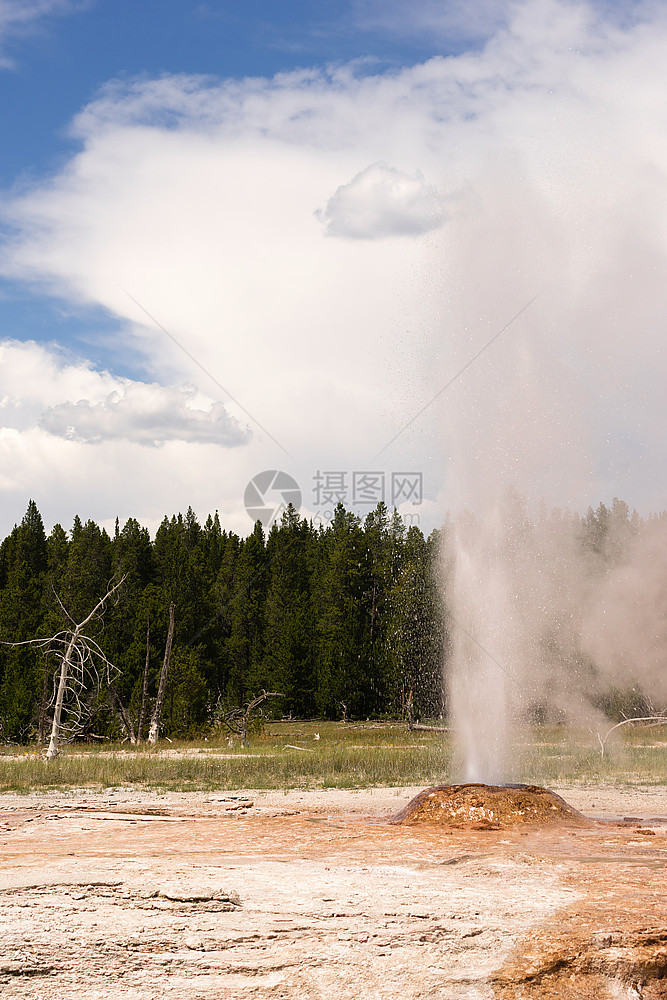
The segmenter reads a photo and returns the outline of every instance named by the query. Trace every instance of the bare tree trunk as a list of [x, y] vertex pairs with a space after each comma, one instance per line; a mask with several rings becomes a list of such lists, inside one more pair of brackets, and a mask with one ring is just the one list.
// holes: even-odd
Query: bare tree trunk
[[408, 723], [410, 729], [414, 728], [415, 722], [413, 700], [413, 691], [410, 689], [405, 705], [405, 711]]
[[123, 726], [132, 745], [136, 745], [137, 740], [131, 716], [130, 711], [125, 708], [115, 690], [113, 693], [113, 702], [115, 703], [118, 715]]
[[166, 681], [171, 655], [174, 627], [174, 617], [175, 605], [171, 601], [169, 609], [169, 626], [163, 662], [156, 701], [151, 720], [148, 737], [148, 742], [154, 745], [157, 743], [166, 686]]
[[62, 708], [66, 689], [72, 653], [77, 639], [80, 627], [78, 625], [73, 633], [62, 660], [58, 688], [54, 710], [51, 734], [48, 749], [46, 755], [47, 760], [54, 759], [58, 754], [58, 746], [61, 723]]
[[54, 708], [51, 732], [46, 758], [50, 760], [58, 756], [58, 749], [62, 725], [62, 714], [67, 692], [73, 696], [74, 708], [70, 706], [67, 711], [79, 722], [83, 713], [90, 707], [90, 697], [81, 699], [79, 695], [85, 692], [87, 680], [100, 681], [96, 664], [101, 663], [106, 670], [108, 683], [110, 670], [114, 669], [96, 641], [86, 635], [83, 630], [92, 619], [99, 616], [107, 601], [123, 584], [126, 578], [125, 574], [115, 585], [110, 586], [84, 620], [76, 624], [55, 592], [55, 596], [62, 611], [73, 627], [69, 627], [48, 638], [39, 638], [18, 642], [2, 643], [14, 648], [21, 646], [36, 646], [53, 652], [60, 664], [60, 673]]
[[238, 708], [218, 717], [217, 721], [222, 723], [233, 733], [239, 735], [242, 739], [244, 746], [248, 741], [248, 730], [252, 721], [252, 717], [253, 713], [263, 701], [269, 698], [278, 697], [284, 697], [283, 693], [263, 691], [259, 696], [253, 699], [247, 704], [245, 708]]
[[148, 678], [150, 655], [150, 627], [149, 616], [147, 612], [146, 649], [146, 657], [143, 678], [142, 697], [137, 729], [137, 739], [139, 743], [142, 739], [148, 688]]

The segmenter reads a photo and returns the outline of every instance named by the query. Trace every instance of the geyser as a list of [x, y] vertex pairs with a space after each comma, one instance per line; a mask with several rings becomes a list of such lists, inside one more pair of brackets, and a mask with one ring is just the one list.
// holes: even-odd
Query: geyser
[[449, 706], [461, 759], [458, 773], [461, 780], [496, 784], [518, 780], [520, 765], [515, 734], [526, 734], [536, 718], [551, 723], [571, 723], [593, 731], [609, 728], [603, 709], [610, 696], [635, 697], [646, 709], [632, 714], [659, 714], [667, 692], [664, 664], [667, 648], [665, 568], [667, 561], [667, 517], [659, 516], [644, 522], [619, 499], [581, 517], [555, 509], [529, 517], [527, 503], [512, 489], [477, 516], [463, 515], [447, 528], [444, 561], [444, 600], [450, 643], [446, 667], [449, 689]]
[[528, 785], [510, 785], [498, 786], [475, 783], [437, 786], [426, 789], [413, 798], [404, 809], [391, 819], [392, 823], [410, 825], [432, 825], [465, 830], [493, 830], [521, 826], [555, 826], [586, 827], [592, 825], [589, 820], [554, 793], [538, 786]]
[[447, 556], [445, 600], [450, 622], [449, 689], [450, 706], [462, 759], [461, 770], [464, 781], [498, 783], [510, 780], [515, 776], [511, 740], [512, 722], [521, 708], [524, 694], [521, 679], [527, 675], [526, 664], [536, 655], [529, 625], [521, 613], [521, 605], [530, 600], [527, 588], [533, 585], [527, 568], [523, 563], [520, 541], [522, 533], [522, 509], [517, 495], [509, 493], [491, 514], [480, 518], [462, 516], [451, 527], [446, 541]]

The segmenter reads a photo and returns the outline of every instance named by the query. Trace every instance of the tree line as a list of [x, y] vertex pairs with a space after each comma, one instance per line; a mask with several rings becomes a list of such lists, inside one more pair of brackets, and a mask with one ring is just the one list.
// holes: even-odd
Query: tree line
[[[132, 517], [112, 533], [76, 516], [70, 533], [57, 524], [47, 537], [37, 505], [31, 501], [23, 519], [0, 545], [0, 640], [14, 643], [57, 633], [65, 624], [65, 613], [78, 622], [88, 615], [112, 580], [126, 576], [122, 587], [91, 627], [91, 635], [117, 670], [112, 695], [102, 693], [84, 706], [85, 731], [117, 736], [123, 728], [123, 709], [138, 723], [146, 675], [149, 700], [156, 697], [168, 629], [170, 604], [174, 605], [175, 626], [161, 722], [163, 736], [187, 736], [202, 733], [217, 715], [242, 705], [264, 690], [278, 691], [284, 696], [275, 707], [281, 715], [362, 718], [400, 712], [411, 688], [423, 713], [438, 714], [442, 711], [441, 670], [444, 632], [434, 572], [438, 543], [437, 532], [426, 539], [417, 526], [406, 529], [398, 513], [390, 514], [383, 503], [363, 520], [339, 506], [328, 528], [316, 528], [290, 507], [267, 534], [259, 521], [246, 539], [223, 529], [217, 513], [200, 524], [192, 509], [163, 520], [154, 537]], [[0, 646], [0, 737], [17, 742], [43, 736], [53, 692], [53, 662], [33, 647]]]
[[[0, 739], [18, 742], [44, 738], [54, 691], [54, 663], [47, 648], [9, 645], [56, 634], [70, 622], [84, 620], [113, 581], [125, 580], [90, 626], [90, 635], [115, 667], [113, 685], [82, 692], [80, 732], [117, 738], [128, 731], [128, 718], [135, 733], [146, 736], [148, 706], [157, 696], [173, 606], [174, 621], [160, 732], [172, 738], [200, 735], [220, 716], [244, 705], [267, 689], [284, 695], [263, 707], [282, 716], [344, 718], [403, 716], [406, 711], [431, 718], [446, 714], [445, 673], [452, 627], [438, 584], [442, 563], [439, 555], [449, 524], [427, 536], [382, 504], [362, 519], [339, 504], [329, 525], [316, 527], [290, 506], [267, 533], [258, 521], [247, 538], [223, 529], [217, 513], [201, 524], [192, 510], [164, 518], [154, 537], [132, 517], [110, 534], [93, 521], [76, 517], [69, 533], [57, 523], [47, 536], [37, 505], [31, 500], [24, 516], [0, 546]], [[603, 560], [614, 558], [604, 550], [610, 524], [621, 517], [630, 532], [641, 532], [644, 522], [617, 500], [611, 509], [602, 504], [582, 517], [556, 512], [544, 516], [576, 519], [581, 547], [601, 552]]]

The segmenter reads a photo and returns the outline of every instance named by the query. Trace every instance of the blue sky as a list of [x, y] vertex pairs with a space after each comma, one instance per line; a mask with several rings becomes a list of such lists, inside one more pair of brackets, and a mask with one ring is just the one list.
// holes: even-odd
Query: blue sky
[[[665, 216], [664, 47], [667, 36], [665, 5], [492, 0], [350, 0], [346, 3], [194, 2], [183, 0], [0, 0], [0, 532], [7, 532], [34, 496], [48, 524], [88, 515], [106, 524], [133, 515], [154, 528], [164, 514], [192, 505], [202, 517], [217, 508], [228, 526], [245, 533], [252, 525], [243, 505], [245, 484], [263, 469], [283, 469], [301, 484], [305, 514], [326, 519], [312, 487], [321, 474], [373, 472], [385, 483], [384, 499], [430, 531], [445, 515], [511, 482], [536, 500], [581, 508], [618, 494], [645, 512], [664, 506], [663, 440]], [[419, 506], [390, 494], [395, 474], [421, 474], [425, 498]]]
[[222, 77], [267, 76], [324, 63], [371, 59], [370, 68], [410, 65], [447, 51], [459, 51], [466, 42], [454, 31], [446, 44], [416, 27], [414, 33], [396, 33], [387, 25], [375, 24], [351, 3], [310, 0], [283, 3], [276, 0], [210, 0], [206, 3], [186, 0], [97, 0], [69, 10], [55, 11], [25, 25], [20, 33], [11, 32], [3, 50], [13, 61], [12, 71], [0, 75], [0, 100], [5, 138], [0, 149], [0, 177], [5, 187], [25, 172], [28, 176], [57, 167], [75, 148], [67, 133], [70, 120], [107, 80], [119, 76], [157, 76], [163, 73], [211, 74]]
[[[75, 152], [79, 143], [70, 133], [70, 122], [107, 81], [115, 78], [156, 77], [166, 73], [208, 75], [216, 77], [266, 77], [316, 65], [361, 61], [360, 73], [413, 64], [478, 43], [478, 31], [456, 25], [436, 38], [416, 22], [410, 30], [397, 32], [391, 22], [385, 23], [371, 5], [313, 0], [285, 3], [274, 0], [214, 0], [204, 3], [190, 0], [103, 0], [45, 4], [43, 14], [9, 28], [2, 52], [11, 65], [0, 73], [3, 142], [0, 146], [0, 188], [19, 186], [59, 170]], [[78, 309], [13, 283], [0, 281], [0, 320], [5, 330], [20, 328], [22, 337], [43, 341], [55, 338], [79, 351], [83, 344], [97, 362], [125, 375], [136, 373], [134, 360], [113, 349], [113, 319], [95, 308]]]

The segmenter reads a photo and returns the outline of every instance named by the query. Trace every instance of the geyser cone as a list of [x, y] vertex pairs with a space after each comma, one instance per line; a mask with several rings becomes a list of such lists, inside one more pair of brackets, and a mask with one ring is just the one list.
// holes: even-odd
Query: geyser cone
[[433, 786], [421, 792], [400, 812], [392, 818], [391, 823], [411, 825], [424, 824], [461, 829], [501, 829], [517, 826], [591, 826], [590, 821], [556, 794], [540, 786], [524, 785], [490, 785], [474, 783]]

